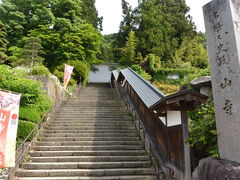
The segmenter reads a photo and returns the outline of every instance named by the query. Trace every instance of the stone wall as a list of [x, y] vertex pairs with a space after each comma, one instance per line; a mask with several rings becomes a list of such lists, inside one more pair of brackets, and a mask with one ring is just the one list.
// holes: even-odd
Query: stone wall
[[65, 92], [64, 90], [63, 90], [59, 87], [58, 87], [54, 81], [48, 77], [44, 76], [31, 76], [30, 78], [34, 80], [37, 80], [42, 82], [42, 84], [43, 84], [41, 89], [46, 91], [46, 93], [53, 101], [57, 103], [61, 101], [67, 100], [68, 96], [69, 97]]

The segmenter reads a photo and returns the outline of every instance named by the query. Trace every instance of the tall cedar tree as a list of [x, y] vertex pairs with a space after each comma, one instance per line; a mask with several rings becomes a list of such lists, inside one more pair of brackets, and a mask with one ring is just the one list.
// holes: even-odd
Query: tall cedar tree
[[27, 37], [29, 38], [25, 38], [25, 44], [23, 50], [23, 56], [26, 65], [31, 65], [31, 68], [34, 65], [40, 64], [44, 59], [41, 56], [40, 58], [40, 54], [43, 54], [41, 43], [41, 40], [39, 38], [33, 37]]
[[101, 32], [102, 30], [102, 25], [103, 17], [98, 17], [98, 13], [95, 6], [95, 0], [84, 0], [83, 2], [82, 15], [83, 19], [85, 19], [87, 23], [94, 25], [92, 26], [96, 28], [98, 28]]
[[130, 31], [133, 30], [133, 25], [132, 8], [126, 0], [122, 0], [122, 13], [123, 19], [120, 24], [120, 28], [117, 37], [118, 46], [121, 47], [123, 47], [125, 44]]
[[4, 61], [6, 59], [6, 55], [5, 54], [7, 50], [7, 46], [8, 42], [6, 38], [7, 38], [7, 33], [4, 25], [0, 20], [0, 61]]
[[125, 46], [126, 47], [122, 48], [122, 56], [120, 60], [120, 63], [123, 65], [130, 66], [136, 63], [135, 61], [135, 57], [136, 41], [137, 43], [134, 31], [130, 31], [128, 37], [127, 36], [127, 41]]
[[194, 26], [191, 21], [190, 17], [186, 16], [189, 9], [186, 5], [185, 1], [179, 0], [144, 0], [140, 5], [138, 11], [138, 18], [136, 23], [138, 28], [136, 35], [139, 39], [138, 50], [145, 56], [150, 53], [153, 53], [160, 57], [162, 61], [166, 61], [171, 59], [177, 49], [179, 48], [185, 37], [193, 38], [197, 34], [194, 30]]

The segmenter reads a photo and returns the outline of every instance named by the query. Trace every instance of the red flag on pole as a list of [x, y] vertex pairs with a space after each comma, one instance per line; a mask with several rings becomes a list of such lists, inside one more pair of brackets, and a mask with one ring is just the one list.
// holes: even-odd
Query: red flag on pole
[[64, 79], [64, 89], [65, 91], [70, 80], [74, 67], [73, 67], [69, 65], [65, 64]]

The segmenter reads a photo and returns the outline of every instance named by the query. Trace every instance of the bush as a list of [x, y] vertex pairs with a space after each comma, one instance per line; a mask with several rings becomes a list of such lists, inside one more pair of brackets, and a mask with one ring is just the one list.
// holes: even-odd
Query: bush
[[17, 139], [19, 140], [23, 140], [26, 139], [26, 138], [31, 132], [36, 125], [35, 123], [21, 120], [19, 120], [18, 125]]
[[152, 79], [151, 75], [146, 72], [138, 65], [133, 65], [131, 66], [132, 70], [133, 70], [142, 77], [146, 80], [149, 81]]
[[51, 107], [52, 103], [49, 97], [47, 95], [46, 96], [42, 90], [40, 90], [42, 84], [40, 82], [28, 79], [21, 77], [21, 74], [19, 70], [14, 70], [12, 69], [8, 66], [0, 65], [0, 71], [2, 76], [2, 80], [0, 82], [0, 88], [3, 89], [15, 92], [22, 94], [21, 99], [21, 106], [27, 106], [36, 108], [40, 112], [48, 110]]
[[150, 70], [154, 72], [159, 71], [157, 70], [161, 69], [162, 65], [161, 62], [160, 57], [157, 56], [153, 54], [149, 54], [145, 59], [149, 61]]
[[[79, 83], [81, 77], [81, 81], [84, 86], [88, 81], [88, 77], [90, 70], [90, 68], [87, 63], [86, 63], [82, 61], [68, 61], [66, 64], [70, 65], [74, 67], [72, 75], [72, 78], [70, 80], [69, 85], [73, 85], [74, 84]], [[54, 70], [54, 75], [56, 75], [61, 81], [61, 82], [63, 81], [64, 73], [64, 64], [63, 64], [59, 66]]]
[[191, 90], [192, 88], [190, 84], [191, 81], [197, 78], [204, 76], [210, 76], [210, 69], [208, 68], [201, 70], [200, 69], [195, 71], [195, 72], [188, 75], [187, 78], [186, 78], [181, 81], [181, 85], [187, 85]]
[[217, 157], [218, 157], [217, 133], [216, 128], [215, 115], [213, 99], [212, 97], [206, 104], [200, 106], [195, 110], [191, 112], [188, 113], [189, 119], [189, 125], [190, 129], [189, 136], [189, 140], [188, 140], [190, 144], [194, 149], [196, 153], [199, 157], [199, 159], [206, 157], [210, 155]]
[[167, 95], [173, 94], [177, 92], [178, 91], [180, 87], [176, 85], [166, 83], [162, 82], [159, 82], [155, 81], [154, 83], [153, 81], [153, 85], [162, 92]]
[[36, 66], [32, 68], [31, 74], [34, 75], [46, 76], [49, 77], [50, 76], [50, 72], [49, 72], [48, 68], [47, 68], [44, 66]]
[[39, 113], [35, 108], [31, 107], [20, 107], [19, 118], [23, 120], [25, 120], [31, 122], [38, 123], [41, 119], [41, 117]]

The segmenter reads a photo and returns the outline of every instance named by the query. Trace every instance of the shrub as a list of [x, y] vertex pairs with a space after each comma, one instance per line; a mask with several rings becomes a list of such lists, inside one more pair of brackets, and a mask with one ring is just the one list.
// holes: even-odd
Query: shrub
[[20, 140], [20, 139], [22, 140], [26, 139], [26, 138], [31, 132], [35, 126], [36, 125], [35, 123], [21, 120], [19, 120], [18, 125], [17, 139]]
[[38, 123], [41, 119], [41, 117], [39, 113], [35, 108], [31, 107], [20, 107], [19, 118], [23, 120], [25, 120], [31, 122]]
[[50, 76], [50, 72], [49, 72], [48, 68], [47, 68], [44, 66], [36, 66], [32, 68], [31, 74], [34, 75], [38, 75], [45, 76], [49, 77]]
[[210, 74], [210, 69], [208, 68], [201, 70], [196, 70], [195, 72], [188, 75], [187, 78], [186, 78], [181, 81], [181, 85], [187, 85], [190, 89], [192, 88], [190, 84], [191, 81], [197, 78], [204, 76], [209, 76]]
[[162, 82], [158, 82], [156, 81], [152, 83], [154, 84], [153, 85], [157, 88], [162, 92], [167, 95], [173, 94], [177, 92], [179, 90], [179, 86], [175, 85]]
[[[88, 81], [88, 77], [90, 70], [90, 68], [87, 63], [86, 63], [82, 61], [68, 61], [66, 64], [70, 65], [74, 67], [72, 75], [72, 79], [71, 77], [69, 84], [72, 85], [78, 83], [79, 83], [80, 78], [83, 85], [85, 85]], [[59, 66], [54, 70], [54, 75], [56, 75], [61, 81], [61, 82], [63, 81], [64, 73], [64, 64], [63, 64]]]
[[142, 77], [146, 80], [149, 81], [152, 79], [151, 75], [146, 72], [138, 65], [133, 65], [131, 66], [132, 70], [133, 70]]
[[160, 57], [157, 56], [153, 54], [150, 54], [144, 58], [149, 61], [150, 70], [154, 72], [158, 71], [162, 67]]
[[40, 90], [42, 84], [40, 82], [28, 79], [22, 78], [19, 70], [14, 70], [7, 66], [0, 66], [0, 71], [2, 76], [2, 80], [0, 82], [0, 88], [3, 89], [15, 92], [22, 94], [21, 99], [21, 106], [28, 106], [33, 107], [40, 111], [40, 112], [48, 110], [51, 107], [52, 103], [49, 97], [47, 95], [46, 96], [42, 90]]
[[203, 105], [198, 107], [197, 109], [193, 111], [188, 113], [189, 119], [189, 125], [190, 129], [189, 136], [189, 140], [188, 140], [190, 144], [194, 149], [199, 157], [200, 158], [206, 157], [210, 155], [217, 157], [218, 157], [217, 133], [216, 128], [215, 115], [213, 99], [212, 97], [207, 103]]

